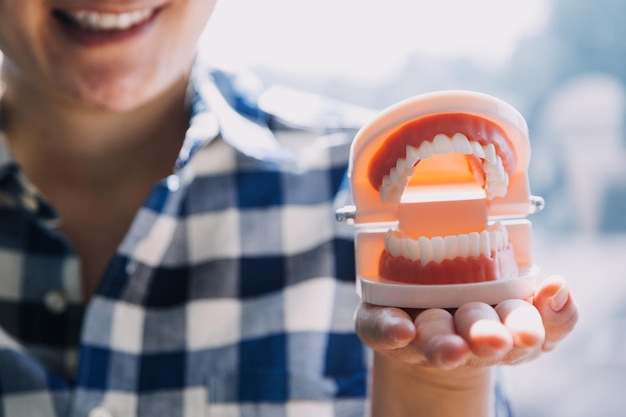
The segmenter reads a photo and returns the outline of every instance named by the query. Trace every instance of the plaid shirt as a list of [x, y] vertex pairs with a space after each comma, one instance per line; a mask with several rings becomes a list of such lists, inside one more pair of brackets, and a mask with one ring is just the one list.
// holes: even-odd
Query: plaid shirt
[[275, 131], [285, 146], [276, 146], [264, 125], [275, 124], [272, 116], [260, 110], [253, 99], [237, 90], [237, 81], [221, 72], [195, 74], [190, 125], [174, 173], [154, 186], [110, 263], [92, 300], [82, 301], [78, 258], [69, 241], [55, 229], [56, 212], [37, 194], [11, 156], [0, 128], [0, 417], [246, 416], [296, 417], [317, 416], [364, 416], [368, 355], [353, 330], [353, 313], [358, 301], [355, 293], [352, 230], [334, 220], [334, 200], [344, 178], [351, 134], [325, 134], [309, 141], [310, 133], [292, 130]]

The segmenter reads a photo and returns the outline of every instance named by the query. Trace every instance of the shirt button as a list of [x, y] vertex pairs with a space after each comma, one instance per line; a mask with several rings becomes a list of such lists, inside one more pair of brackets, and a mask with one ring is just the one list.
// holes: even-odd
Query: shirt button
[[44, 304], [48, 310], [52, 313], [59, 314], [65, 312], [68, 306], [68, 302], [64, 294], [59, 291], [53, 290], [46, 293], [44, 297]]
[[180, 180], [178, 176], [173, 174], [169, 176], [168, 176], [166, 180], [166, 183], [168, 188], [170, 192], [175, 192], [179, 189], [180, 185]]
[[112, 413], [107, 409], [103, 407], [96, 407], [89, 412], [88, 417], [113, 417]]
[[32, 195], [27, 193], [23, 193], [20, 197], [21, 202], [23, 206], [27, 210], [31, 212], [34, 212], [38, 210], [38, 206], [39, 206], [37, 199]]

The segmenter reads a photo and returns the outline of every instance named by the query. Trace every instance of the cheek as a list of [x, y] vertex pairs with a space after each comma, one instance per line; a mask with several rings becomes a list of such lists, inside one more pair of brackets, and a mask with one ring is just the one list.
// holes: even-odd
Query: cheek
[[[4, 17], [0, 17], [0, 58], [12, 62], [14, 66], [22, 66], [27, 62], [33, 59], [29, 59], [30, 51], [32, 51], [33, 47], [27, 40], [28, 39], [23, 32], [23, 28], [9, 26]], [[1, 9], [0, 7], [0, 13], [4, 13]]]
[[45, 14], [35, 8], [37, 2], [33, 1], [22, 1], [0, 0], [0, 50], [5, 57], [16, 63], [28, 61], [33, 61], [35, 56], [40, 52], [42, 40], [48, 35], [45, 21], [46, 17]]
[[161, 32], [160, 36], [161, 40], [160, 50], [163, 55], [170, 58], [167, 60], [163, 60], [162, 65], [167, 66], [175, 66], [188, 61], [195, 55], [197, 48], [199, 39], [205, 27], [211, 13], [212, 8], [208, 10], [204, 5], [202, 8], [191, 8], [181, 11], [174, 15], [168, 16], [169, 21], [166, 26], [168, 29]]
[[162, 38], [164, 48], [170, 49], [170, 56], [176, 56], [181, 60], [187, 60], [195, 54], [198, 41], [202, 34], [213, 12], [216, 2], [209, 0], [188, 0], [185, 6], [182, 6], [168, 17], [169, 20], [167, 24], [168, 29]]

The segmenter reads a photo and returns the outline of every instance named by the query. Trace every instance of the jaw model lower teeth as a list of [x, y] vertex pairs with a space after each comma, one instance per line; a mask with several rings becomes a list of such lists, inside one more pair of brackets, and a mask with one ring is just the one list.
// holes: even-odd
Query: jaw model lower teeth
[[469, 92], [450, 91], [419, 96], [387, 109], [358, 133], [352, 147], [350, 174], [355, 205], [357, 274], [364, 283], [395, 283], [434, 287], [515, 279], [532, 267], [530, 222], [524, 219], [530, 212], [530, 197], [526, 170], [531, 156], [525, 121], [518, 112], [506, 103], [487, 95]]

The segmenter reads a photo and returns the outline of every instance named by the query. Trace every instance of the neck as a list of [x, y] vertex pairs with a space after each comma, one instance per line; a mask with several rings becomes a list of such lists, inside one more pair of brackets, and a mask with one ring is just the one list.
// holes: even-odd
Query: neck
[[59, 228], [75, 246], [81, 262], [83, 292], [87, 300], [93, 293], [103, 271], [131, 223], [137, 211], [155, 182], [171, 173], [189, 122], [186, 105], [187, 77], [183, 77], [167, 91], [141, 107], [128, 112], [118, 113], [96, 109], [85, 109], [27, 88], [16, 88], [19, 84], [8, 83], [2, 99], [5, 131], [12, 151], [29, 179], [54, 206], [61, 219]]

